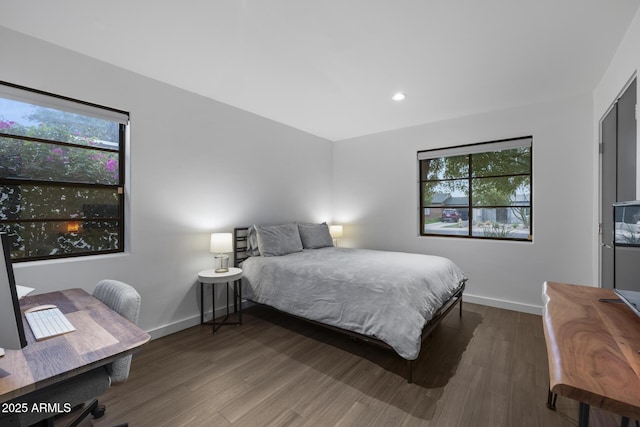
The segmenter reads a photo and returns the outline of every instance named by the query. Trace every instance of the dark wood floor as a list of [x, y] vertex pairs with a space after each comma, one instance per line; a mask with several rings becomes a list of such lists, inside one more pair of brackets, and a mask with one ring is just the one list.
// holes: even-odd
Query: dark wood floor
[[[94, 426], [111, 426], [126, 421], [132, 426], [337, 426], [577, 426], [578, 404], [560, 396], [555, 412], [546, 408], [548, 372], [541, 317], [537, 316], [465, 303], [462, 319], [454, 309], [426, 342], [414, 369], [414, 384], [405, 381], [406, 363], [393, 353], [277, 313], [262, 307], [253, 307], [244, 311], [244, 325], [226, 326], [213, 336], [209, 326], [197, 326], [151, 342], [134, 359], [128, 382], [111, 388], [100, 400], [107, 406], [105, 417], [92, 421]], [[619, 417], [592, 409], [591, 426], [619, 425]]]

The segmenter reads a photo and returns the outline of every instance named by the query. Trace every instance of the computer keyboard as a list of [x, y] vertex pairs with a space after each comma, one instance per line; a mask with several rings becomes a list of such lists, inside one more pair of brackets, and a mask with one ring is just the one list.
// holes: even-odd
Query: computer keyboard
[[58, 308], [49, 308], [45, 309], [28, 312], [25, 312], [25, 317], [37, 341], [70, 332], [75, 331], [75, 328]]

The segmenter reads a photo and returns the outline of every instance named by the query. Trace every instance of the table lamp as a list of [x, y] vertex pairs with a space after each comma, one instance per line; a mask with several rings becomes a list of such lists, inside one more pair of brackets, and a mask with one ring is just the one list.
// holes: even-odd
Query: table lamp
[[339, 238], [343, 236], [343, 229], [342, 225], [332, 225], [329, 227], [329, 231], [331, 236], [334, 240], [334, 246], [338, 247], [338, 242]]
[[224, 253], [233, 252], [232, 237], [232, 233], [211, 233], [210, 250], [211, 253], [216, 253], [214, 260], [215, 260], [215, 273], [222, 273], [229, 271], [228, 267], [229, 257]]

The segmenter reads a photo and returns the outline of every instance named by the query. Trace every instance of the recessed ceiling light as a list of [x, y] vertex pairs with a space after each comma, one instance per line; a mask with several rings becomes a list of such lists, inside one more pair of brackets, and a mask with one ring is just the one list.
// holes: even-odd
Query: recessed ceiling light
[[395, 101], [401, 101], [405, 99], [406, 98], [406, 94], [402, 92], [398, 92], [392, 96], [392, 99]]

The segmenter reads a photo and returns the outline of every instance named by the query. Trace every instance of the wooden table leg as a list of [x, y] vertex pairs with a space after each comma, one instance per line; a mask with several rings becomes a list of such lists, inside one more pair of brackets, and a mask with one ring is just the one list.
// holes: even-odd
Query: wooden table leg
[[548, 392], [547, 406], [549, 410], [556, 410], [556, 406], [557, 394], [553, 393], [550, 388]]
[[579, 417], [578, 426], [581, 427], [588, 427], [589, 425], [589, 415], [590, 407], [587, 403], [580, 402], [579, 407]]

